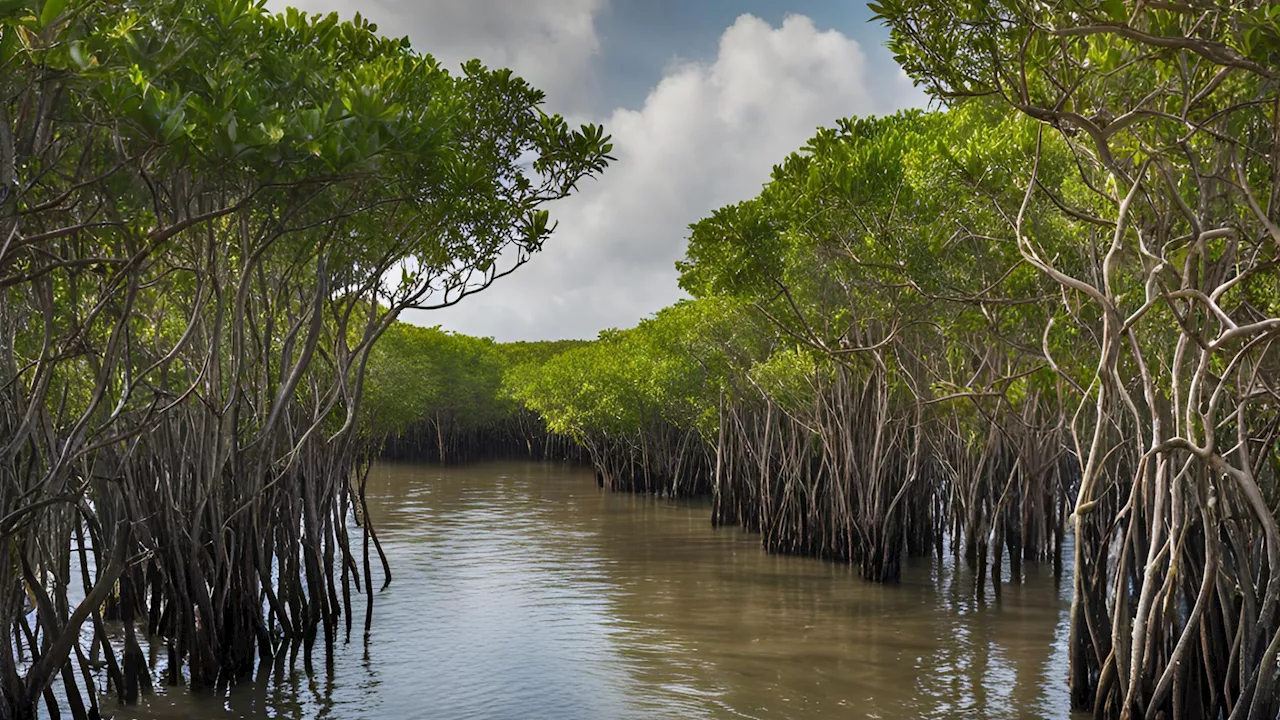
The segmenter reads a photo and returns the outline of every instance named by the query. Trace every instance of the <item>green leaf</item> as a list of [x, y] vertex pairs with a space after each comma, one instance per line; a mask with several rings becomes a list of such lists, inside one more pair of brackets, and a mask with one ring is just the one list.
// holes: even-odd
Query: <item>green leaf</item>
[[6, 64], [17, 53], [19, 45], [17, 29], [13, 24], [6, 26], [0, 26], [0, 64]]
[[1122, 23], [1127, 21], [1127, 11], [1125, 5], [1124, 0], [1102, 0], [1101, 7], [1104, 12], [1115, 22]]
[[161, 128], [161, 135], [166, 142], [171, 142], [175, 140], [183, 134], [185, 130], [185, 112], [180, 108], [168, 115]]
[[45, 4], [40, 15], [40, 23], [41, 27], [46, 27], [50, 25], [59, 18], [69, 3], [69, 0], [46, 0]]

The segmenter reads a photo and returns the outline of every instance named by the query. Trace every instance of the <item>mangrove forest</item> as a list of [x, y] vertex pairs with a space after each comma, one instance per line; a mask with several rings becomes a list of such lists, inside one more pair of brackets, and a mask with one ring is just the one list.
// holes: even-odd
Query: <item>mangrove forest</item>
[[408, 460], [448, 467], [501, 458], [586, 466], [602, 490], [695, 502], [706, 525], [747, 532], [765, 553], [816, 558], [853, 569], [842, 582], [894, 586], [919, 562], [964, 569], [965, 596], [997, 604], [1044, 566], [1070, 597], [1063, 683], [1071, 711], [1106, 718], [1280, 719], [1280, 19], [1280, 5], [1264, 0], [880, 0], [872, 5], [899, 65], [934, 98], [930, 109], [832, 120], [776, 166], [756, 196], [707, 212], [689, 228], [678, 280], [686, 298], [630, 326], [587, 340], [503, 342], [407, 323], [405, 313], [453, 306], [519, 270], [555, 236], [554, 209], [588, 182], [608, 183], [613, 141], [599, 125], [574, 126], [543, 109], [544, 94], [510, 72], [470, 62], [456, 73], [364, 20], [269, 10], [253, 0], [0, 0], [0, 613], [0, 719], [105, 717], [104, 697], [129, 705], [162, 684], [218, 693], [280, 663], [317, 673], [378, 624], [377, 598], [398, 571], [381, 544], [367, 488], [377, 463]]

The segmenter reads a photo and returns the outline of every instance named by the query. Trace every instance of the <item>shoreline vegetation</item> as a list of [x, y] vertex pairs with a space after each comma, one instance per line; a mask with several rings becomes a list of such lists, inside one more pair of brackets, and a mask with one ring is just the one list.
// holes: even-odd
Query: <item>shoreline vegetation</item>
[[[575, 128], [542, 110], [543, 94], [512, 74], [471, 61], [454, 74], [358, 16], [353, 21], [289, 10], [278, 15], [249, 0], [0, 1], [0, 505], [0, 644], [0, 719], [27, 720], [43, 705], [49, 717], [98, 718], [100, 692], [130, 703], [158, 681], [212, 690], [253, 676], [256, 665], [299, 656], [308, 672], [373, 619], [375, 595], [391, 578], [373, 526], [349, 534], [348, 517], [364, 517], [368, 435], [359, 425], [364, 376], [374, 344], [406, 309], [450, 306], [523, 265], [553, 234], [547, 207], [605, 170], [612, 145], [597, 126]], [[138, 640], [143, 635], [167, 654], [167, 677], [152, 678]]]
[[[160, 25], [97, 16], [104, 8], [50, 2], [1, 39], [19, 79], [3, 79], [2, 140], [0, 223], [4, 342], [0, 521], [11, 562], [0, 565], [1, 634], [14, 653], [0, 656], [1, 717], [27, 718], [60, 679], [73, 717], [89, 717], [91, 666], [74, 639], [87, 622], [125, 701], [151, 680], [138, 661], [136, 631], [164, 640], [177, 681], [212, 688], [289, 649], [340, 641], [364, 593], [366, 630], [374, 614], [377, 529], [348, 538], [346, 518], [363, 507], [363, 479], [376, 456], [450, 463], [511, 456], [588, 461], [606, 490], [712, 498], [711, 522], [758, 532], [765, 550], [851, 563], [868, 582], [897, 582], [904, 558], [953, 555], [972, 571], [978, 596], [1021, 581], [1023, 562], [1048, 562], [1071, 577], [1070, 709], [1103, 717], [1276, 718], [1280, 703], [1280, 118], [1280, 7], [1262, 1], [1194, 7], [1177, 3], [888, 0], [871, 7], [890, 28], [896, 59], [942, 103], [937, 110], [837, 121], [779, 164], [757, 197], [719, 209], [692, 225], [679, 283], [690, 298], [592, 341], [501, 343], [397, 322], [403, 308], [451, 304], [516, 269], [552, 232], [543, 206], [605, 170], [611, 146], [599, 127], [574, 130], [536, 110], [542, 95], [507, 73], [471, 65], [457, 78], [363, 23], [264, 13], [245, 3], [137, 3], [169, 13]], [[254, 64], [224, 60], [220, 46], [268, 48]], [[123, 623], [123, 659], [108, 642], [107, 623]], [[35, 627], [20, 615], [27, 596], [38, 608]], [[69, 548], [80, 554], [83, 578], [71, 578]], [[527, 178], [518, 160], [529, 151], [540, 157]]]

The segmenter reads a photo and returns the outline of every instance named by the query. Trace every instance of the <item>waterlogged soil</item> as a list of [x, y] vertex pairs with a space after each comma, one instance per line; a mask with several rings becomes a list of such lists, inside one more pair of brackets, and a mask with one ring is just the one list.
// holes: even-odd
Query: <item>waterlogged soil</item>
[[708, 506], [601, 492], [589, 471], [555, 464], [491, 463], [458, 468], [382, 464], [370, 474], [369, 504], [394, 572], [394, 583], [377, 597], [372, 636], [364, 643], [359, 613], [350, 645], [340, 646], [328, 671], [318, 645], [314, 675], [287, 668], [264, 668], [258, 681], [215, 696], [166, 687], [133, 708], [103, 707], [121, 720], [137, 718], [441, 718], [619, 719], [688, 718], [1064, 718], [1068, 716], [1066, 640], [1069, 581], [1055, 582], [1051, 567], [1030, 564], [1024, 584], [1006, 587], [1001, 598], [975, 599], [971, 577], [945, 563], [909, 562], [900, 585], [880, 586], [864, 582], [846, 565], [805, 558], [771, 556], [761, 551], [758, 538], [733, 528], [711, 528]]

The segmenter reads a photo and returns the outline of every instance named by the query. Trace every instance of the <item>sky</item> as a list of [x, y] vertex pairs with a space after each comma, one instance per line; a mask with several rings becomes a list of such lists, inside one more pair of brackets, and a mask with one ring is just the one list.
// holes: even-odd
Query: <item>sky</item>
[[433, 55], [451, 69], [474, 57], [491, 67], [507, 66], [548, 94], [544, 110], [564, 115], [571, 123], [600, 123], [613, 138], [616, 159], [600, 178], [580, 184], [580, 193], [547, 206], [559, 227], [541, 252], [514, 273], [448, 309], [404, 313], [403, 320], [506, 341], [595, 337], [601, 329], [627, 327], [683, 297], [674, 263], [684, 257], [689, 225], [724, 205], [755, 197], [775, 166], [822, 127], [844, 117], [888, 114], [904, 108], [927, 106], [928, 98], [910, 82], [884, 47], [888, 32], [858, 0], [268, 0], [271, 10], [293, 5], [310, 12], [362, 13], [389, 36], [408, 36], [416, 50]]

